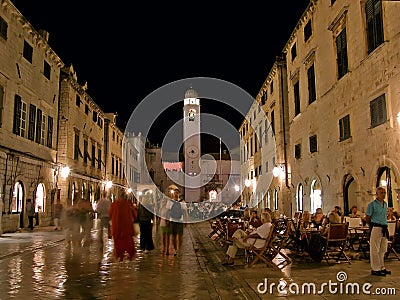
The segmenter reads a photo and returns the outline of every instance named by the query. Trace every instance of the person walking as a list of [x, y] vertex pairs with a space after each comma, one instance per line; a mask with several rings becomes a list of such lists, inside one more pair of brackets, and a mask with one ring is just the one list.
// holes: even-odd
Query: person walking
[[178, 188], [173, 191], [173, 200], [168, 202], [167, 207], [170, 211], [170, 228], [169, 226], [171, 242], [173, 246], [174, 250], [174, 256], [177, 256], [181, 249], [183, 242], [183, 236], [184, 226], [186, 225], [188, 218], [186, 203], [180, 198], [180, 192]]
[[113, 253], [116, 259], [122, 262], [126, 251], [128, 253], [129, 259], [132, 259], [136, 251], [133, 238], [134, 233], [132, 212], [130, 203], [128, 201], [126, 192], [122, 190], [120, 197], [111, 204], [109, 212], [109, 216], [111, 220], [111, 233], [114, 243], [114, 249]]
[[385, 276], [392, 273], [385, 268], [384, 261], [384, 257], [387, 250], [388, 240], [389, 232], [388, 234], [387, 214], [388, 208], [387, 204], [384, 200], [386, 195], [386, 190], [382, 187], [376, 187], [376, 198], [371, 202], [368, 205], [366, 213], [366, 221], [369, 225], [370, 229], [370, 256], [371, 274], [378, 276]]
[[90, 239], [90, 234], [93, 224], [93, 219], [94, 211], [87, 194], [87, 199], [83, 198], [79, 199], [77, 203], [76, 208], [79, 214], [80, 224], [82, 232], [85, 247], [86, 245], [87, 247], [90, 243], [91, 237]]
[[169, 221], [170, 213], [167, 207], [167, 199], [163, 198], [161, 201], [160, 211], [159, 218], [160, 216], [159, 226], [160, 224], [161, 244], [161, 252], [164, 254], [169, 255], [170, 240]]
[[153, 204], [148, 194], [144, 194], [142, 197], [142, 200], [138, 207], [138, 215], [140, 230], [140, 249], [147, 253], [154, 249], [153, 237], [152, 235], [154, 215], [152, 211], [153, 207]]
[[26, 207], [26, 211], [29, 223], [28, 228], [32, 230], [34, 229], [33, 220], [33, 219], [35, 216], [35, 209], [31, 199], [29, 197], [27, 200]]
[[61, 229], [60, 221], [62, 216], [63, 210], [63, 206], [60, 201], [60, 199], [57, 199], [55, 204], [54, 205], [54, 221], [55, 229], [53, 230], [57, 230]]
[[99, 234], [100, 242], [103, 242], [103, 228], [107, 228], [107, 235], [110, 240], [111, 236], [111, 228], [110, 223], [109, 212], [111, 204], [111, 202], [109, 198], [107, 198], [107, 192], [103, 191], [100, 199], [97, 204], [96, 210], [97, 214], [97, 216], [100, 220], [99, 228], [98, 232]]

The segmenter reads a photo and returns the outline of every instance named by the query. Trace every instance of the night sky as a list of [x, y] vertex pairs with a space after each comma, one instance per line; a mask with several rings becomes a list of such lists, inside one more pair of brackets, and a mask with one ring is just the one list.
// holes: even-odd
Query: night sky
[[[119, 1], [93, 1], [71, 0], [62, 2], [51, 0], [13, 0], [14, 4], [36, 30], [45, 28], [49, 33], [49, 44], [66, 65], [73, 64], [80, 84], [88, 83], [88, 93], [104, 112], [118, 112], [117, 124], [123, 131], [131, 114], [138, 103], [155, 90], [174, 81], [194, 77], [208, 77], [221, 79], [237, 85], [255, 97], [261, 87], [277, 56], [281, 55], [282, 50], [295, 26], [310, 0], [274, 1], [261, 1], [262, 4], [227, 1], [187, 1], [180, 5], [166, 1], [159, 3], [152, 1], [145, 2]], [[182, 118], [182, 106], [175, 105], [166, 111], [154, 124], [149, 136], [151, 143], [161, 143], [166, 129], [177, 120]], [[232, 123], [237, 129], [244, 118], [226, 105], [209, 101], [202, 101], [201, 111], [216, 114]]]

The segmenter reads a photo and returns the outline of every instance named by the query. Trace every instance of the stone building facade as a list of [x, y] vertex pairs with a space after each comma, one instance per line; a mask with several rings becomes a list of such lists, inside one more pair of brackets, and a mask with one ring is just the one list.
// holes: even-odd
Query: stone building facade
[[71, 169], [69, 175], [65, 178], [58, 176], [58, 187], [60, 190], [60, 202], [66, 206], [70, 206], [79, 201], [74, 197], [89, 199], [92, 204], [96, 202], [100, 196], [100, 192], [106, 176], [106, 164], [105, 157], [106, 137], [105, 122], [106, 118], [104, 113], [86, 91], [87, 87], [87, 83], [82, 85], [78, 83], [78, 77], [72, 65], [62, 68], [61, 74], [60, 91], [59, 126], [59, 137], [57, 158], [61, 167], [67, 167]]
[[[357, 205], [361, 212], [365, 211], [368, 203], [374, 199], [376, 186], [387, 187], [387, 203], [399, 211], [399, 167], [400, 103], [399, 99], [400, 57], [400, 2], [372, 0], [354, 1], [324, 1], [312, 0], [298, 22], [283, 49], [284, 59], [279, 65], [286, 79], [269, 81], [268, 77], [256, 98], [259, 104], [267, 90], [271, 90], [271, 83], [283, 93], [274, 97], [268, 93], [262, 108], [272, 126], [281, 126], [280, 130], [275, 128], [276, 154], [274, 164], [281, 175], [279, 183], [272, 180], [271, 187], [275, 186], [281, 191], [287, 188], [286, 196], [282, 195], [283, 207], [281, 213], [289, 215], [296, 211], [308, 210], [313, 213], [320, 206], [326, 214], [338, 204], [346, 215], [352, 205]], [[242, 149], [242, 166], [248, 164], [245, 146], [247, 142], [245, 130], [253, 112], [249, 111], [248, 118], [243, 123], [240, 129], [243, 140]], [[276, 110], [280, 106], [281, 112], [271, 116], [272, 109]], [[257, 133], [257, 123], [252, 127]], [[269, 76], [274, 72], [274, 65]], [[284, 140], [281, 133], [286, 133]]]
[[58, 168], [56, 161], [59, 83], [60, 69], [63, 65], [62, 61], [48, 44], [49, 34], [45, 31], [36, 31], [11, 2], [3, 0], [0, 6], [0, 201], [1, 216], [0, 221], [0, 232], [11, 232], [28, 226], [28, 221], [25, 210], [27, 198], [31, 198], [34, 202], [40, 225], [50, 224], [52, 220], [52, 205], [56, 192], [56, 175]]
[[360, 211], [365, 211], [367, 204], [375, 197], [375, 187], [382, 185], [387, 187], [387, 203], [398, 211], [399, 173], [399, 152], [400, 72], [400, 2], [371, 0], [357, 1], [346, 1], [311, 1], [291, 35], [283, 50], [286, 56], [288, 79], [288, 92], [290, 139], [289, 159], [292, 173], [293, 197], [292, 202], [295, 206], [314, 212], [317, 207], [321, 207], [326, 214], [336, 205], [340, 205], [346, 214], [352, 205], [357, 205]]

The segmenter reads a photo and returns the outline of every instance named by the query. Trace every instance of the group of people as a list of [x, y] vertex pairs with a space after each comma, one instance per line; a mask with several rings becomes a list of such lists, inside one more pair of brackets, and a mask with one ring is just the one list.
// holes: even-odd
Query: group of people
[[[388, 222], [397, 220], [397, 216], [393, 213], [393, 209], [389, 208], [385, 201], [386, 191], [384, 187], [376, 187], [376, 198], [368, 204], [365, 214], [365, 220], [370, 228], [370, 236], [369, 240], [370, 246], [370, 258], [371, 274], [377, 276], [385, 276], [391, 274], [390, 270], [386, 269], [384, 260], [388, 245]], [[261, 217], [262, 225], [251, 232], [246, 232], [241, 229], [237, 229], [233, 234], [232, 238], [233, 242], [228, 248], [226, 253], [228, 260], [222, 264], [225, 266], [230, 266], [234, 265], [234, 261], [238, 248], [246, 248], [255, 243], [254, 238], [267, 238], [271, 225], [271, 215], [267, 212], [262, 212]], [[323, 228], [329, 228], [329, 223], [342, 223], [340, 207], [336, 205], [327, 218], [323, 213], [322, 209], [318, 208], [312, 217], [309, 211], [304, 211], [300, 223], [300, 243], [303, 252], [307, 252], [307, 242], [306, 235], [303, 229], [309, 228], [311, 226], [323, 230]], [[352, 206], [349, 217], [361, 217], [361, 214], [357, 211], [357, 206]], [[249, 219], [251, 214], [249, 213], [244, 216]]]
[[[188, 220], [187, 204], [180, 198], [180, 189], [174, 189], [172, 202], [165, 198], [161, 199], [161, 207], [158, 215], [155, 219], [154, 204], [149, 194], [144, 194], [138, 203], [129, 200], [126, 191], [121, 191], [119, 198], [113, 201], [107, 196], [107, 192], [103, 191], [94, 209], [90, 200], [80, 197], [79, 192], [75, 192], [71, 206], [65, 208], [58, 198], [53, 206], [54, 230], [59, 230], [63, 228], [68, 247], [74, 246], [89, 245], [91, 238], [91, 231], [96, 212], [99, 220], [98, 232], [99, 242], [103, 243], [105, 228], [108, 239], [113, 239], [114, 245], [114, 256], [121, 261], [127, 253], [129, 259], [132, 259], [136, 252], [134, 237], [140, 234], [139, 247], [145, 254], [155, 249], [153, 238], [153, 222], [158, 221], [161, 234], [161, 253], [168, 255], [173, 252], [176, 257], [182, 248], [184, 227]], [[34, 229], [33, 220], [35, 216], [34, 204], [28, 198], [26, 211], [29, 221], [29, 228]]]

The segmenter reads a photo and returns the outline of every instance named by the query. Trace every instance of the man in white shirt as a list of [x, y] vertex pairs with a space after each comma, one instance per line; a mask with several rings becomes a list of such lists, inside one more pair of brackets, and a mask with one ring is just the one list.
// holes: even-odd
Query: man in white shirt
[[226, 253], [228, 256], [228, 261], [222, 264], [225, 266], [234, 266], [234, 259], [236, 255], [238, 248], [242, 249], [254, 244], [254, 248], [260, 248], [264, 246], [265, 241], [261, 239], [254, 239], [257, 238], [262, 238], [264, 239], [268, 237], [272, 225], [271, 220], [271, 216], [266, 212], [261, 213], [261, 219], [262, 225], [257, 228], [252, 233], [248, 234], [244, 231], [242, 229], [238, 229], [232, 234], [233, 244], [229, 246]]

